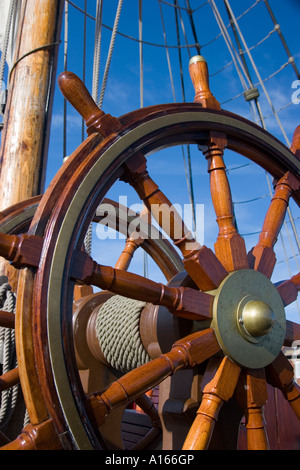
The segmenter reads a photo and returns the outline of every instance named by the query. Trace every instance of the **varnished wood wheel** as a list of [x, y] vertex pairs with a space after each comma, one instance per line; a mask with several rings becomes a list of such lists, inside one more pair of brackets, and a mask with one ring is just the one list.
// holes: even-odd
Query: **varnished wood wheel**
[[[137, 111], [116, 119], [101, 112], [90, 102], [85, 90], [78, 90], [78, 81], [68, 74], [65, 78], [65, 90], [76, 97], [91, 134], [70, 158], [55, 178], [41, 201], [25, 237], [1, 236], [1, 254], [21, 268], [18, 294], [16, 328], [21, 381], [31, 422], [30, 426], [19, 439], [31, 441], [33, 447], [95, 449], [107, 448], [100, 429], [109, 415], [170, 376], [189, 368], [201, 377], [201, 395], [195, 419], [183, 445], [184, 449], [203, 449], [208, 447], [220, 409], [224, 403], [234, 398], [246, 416], [248, 449], [267, 448], [268, 444], [263, 422], [262, 409], [267, 398], [267, 382], [280, 389], [299, 417], [300, 413], [299, 389], [293, 381], [293, 368], [281, 352], [281, 347], [299, 339], [299, 326], [286, 321], [283, 308], [296, 299], [299, 287], [299, 274], [275, 287], [270, 280], [276, 260], [273, 250], [290, 196], [299, 204], [299, 133], [295, 134], [292, 151], [259, 127], [238, 116], [219, 109], [207, 86], [196, 88], [199, 103], [157, 106]], [[163, 285], [129, 272], [98, 264], [81, 250], [85, 234], [97, 208], [111, 186], [120, 178], [132, 185], [149, 210], [153, 204], [172, 205], [147, 173], [147, 156], [158, 149], [183, 143], [192, 143], [201, 147], [209, 165], [211, 192], [219, 227], [219, 235], [213, 251], [196, 243], [176, 213], [171, 219], [170, 236], [181, 253], [187, 275], [184, 282]], [[105, 390], [99, 390], [87, 395], [82, 387], [75, 356], [72, 323], [72, 305], [74, 285], [79, 282], [85, 285], [93, 285], [116, 294], [167, 308], [171, 318], [181, 318], [190, 324], [191, 334], [177, 340], [170, 351], [166, 352], [116, 380]], [[231, 196], [223, 159], [225, 147], [240, 153], [266, 169], [276, 179], [275, 193], [266, 216], [258, 244], [248, 254], [234, 223]], [[193, 63], [202, 74], [206, 65], [202, 60]]]

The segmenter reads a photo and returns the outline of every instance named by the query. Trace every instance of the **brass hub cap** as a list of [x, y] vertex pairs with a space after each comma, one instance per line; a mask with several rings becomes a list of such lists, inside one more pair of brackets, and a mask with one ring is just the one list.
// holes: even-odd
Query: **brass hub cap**
[[212, 324], [224, 353], [240, 365], [249, 368], [261, 368], [271, 363], [278, 355], [282, 347], [285, 336], [286, 322], [284, 308], [281, 298], [276, 288], [267, 277], [257, 271], [251, 270], [241, 270], [229, 274], [221, 284], [216, 292], [214, 303], [213, 320]]

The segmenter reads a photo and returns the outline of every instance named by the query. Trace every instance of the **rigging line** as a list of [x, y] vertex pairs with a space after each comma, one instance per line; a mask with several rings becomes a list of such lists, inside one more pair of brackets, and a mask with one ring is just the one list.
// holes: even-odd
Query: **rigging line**
[[[259, 46], [265, 41], [270, 38], [270, 37], [275, 31], [275, 29], [274, 29], [271, 31], [263, 38], [257, 43], [249, 48], [249, 50], [252, 50]], [[210, 76], [214, 76], [220, 73], [233, 64], [233, 62], [232, 60], [229, 62], [224, 66], [220, 69], [215, 72], [211, 73]], [[273, 75], [277, 73], [276, 71]], [[201, 46], [204, 47], [205, 45]], [[266, 80], [267, 79], [263, 80], [266, 81]], [[243, 52], [244, 54], [244, 51]]]
[[[256, 0], [254, 4], [253, 4], [246, 10], [237, 18], [238, 20], [244, 16], [246, 14], [259, 3], [260, 3], [261, 0]], [[211, 44], [223, 35], [220, 33], [213, 39], [207, 43], [203, 44], [202, 45], [201, 47], [202, 49], [207, 46]], [[209, 4], [209, 0], [208, 1], [196, 8], [192, 10], [193, 13], [207, 4]], [[229, 25], [225, 26], [226, 30], [227, 29], [230, 27], [230, 23]], [[263, 42], [264, 38], [263, 40], [260, 42]], [[256, 47], [255, 45], [254, 47]]]
[[[68, 55], [68, 5], [66, 2], [65, 6], [64, 21], [64, 71], [68, 70], [67, 69]], [[63, 159], [65, 159], [67, 155], [67, 102], [66, 98], [64, 98], [63, 103]]]
[[[66, 3], [68, 3], [76, 9], [82, 13], [85, 14], [84, 10], [77, 5], [73, 2], [70, 0], [66, 0]], [[88, 13], [86, 13], [86, 16], [95, 21], [96, 19], [97, 18]]]
[[179, 6], [177, 2], [176, 5], [169, 2], [165, 0], [161, 0], [161, 3], [163, 3], [174, 8], [178, 10], [181, 10], [188, 11], [186, 7], [180, 6]]
[[231, 56], [238, 74], [245, 91], [248, 87], [246, 82], [248, 81], [248, 85], [251, 85], [247, 76], [244, 77], [242, 73], [243, 69], [240, 59], [234, 47], [230, 38], [226, 27], [217, 8], [214, 0], [209, 0], [209, 2], [220, 30]]
[[192, 10], [193, 13], [204, 7], [206, 5], [210, 3], [207, 1], [205, 1], [205, 2]]
[[268, 194], [261, 196], [248, 200], [240, 201], [233, 202], [234, 205], [243, 204], [254, 202], [261, 199], [268, 197], [270, 197], [270, 195]]
[[[290, 102], [278, 109], [277, 108], [277, 113], [278, 113], [284, 109], [294, 104], [292, 101]], [[269, 114], [264, 116], [264, 118], [265, 120], [271, 117], [272, 115], [273, 117], [273, 113], [269, 113]]]
[[[252, 88], [254, 88], [249, 70], [247, 64], [244, 54], [245, 53], [242, 49], [242, 48], [237, 31], [230, 12], [227, 7], [226, 3], [224, 2], [232, 28], [242, 59], [242, 61], [244, 68], [245, 72], [249, 79]], [[252, 118], [254, 122], [258, 122], [260, 121], [261, 125], [265, 128], [265, 126], [259, 101], [258, 102], [258, 97], [255, 97], [254, 99], [249, 102], [250, 107], [254, 114], [255, 114], [255, 110], [257, 112], [259, 119], [259, 120]]]
[[141, 40], [139, 43], [139, 50], [140, 70], [140, 107], [143, 108], [144, 104], [144, 99], [143, 90], [144, 86], [143, 75], [143, 45], [142, 41], [143, 33], [142, 12], [142, 0], [139, 0], [139, 39]]
[[[187, 144], [187, 155], [188, 163], [186, 163], [186, 159], [184, 151], [184, 147], [182, 145], [182, 151], [185, 170], [186, 177], [189, 196], [192, 208], [192, 213], [194, 228], [194, 233], [197, 234], [197, 226], [195, 210], [195, 202], [193, 185], [192, 170], [190, 148]], [[181, 49], [178, 49], [179, 62], [180, 68], [180, 76], [181, 86], [183, 99], [184, 103], [186, 100], [185, 93], [184, 78], [182, 60]], [[181, 15], [181, 11], [175, 8], [175, 20], [177, 39], [178, 45], [180, 42], [179, 25], [178, 18], [179, 14], [182, 21]], [[174, 6], [177, 4], [178, 0], [174, 0]], [[184, 35], [185, 37], [185, 31], [183, 28]], [[183, 27], [185, 25], [181, 24]]]
[[[284, 224], [286, 232], [286, 234], [288, 238], [290, 244], [291, 250], [297, 266], [299, 271], [299, 266], [297, 258], [297, 254], [295, 252], [290, 235], [289, 230], [287, 224], [285, 219]], [[300, 253], [299, 251], [298, 256]]]
[[[0, 63], [0, 84], [2, 83], [4, 75], [5, 66], [6, 60], [9, 41], [10, 38], [11, 26], [15, 11], [16, 1], [17, 0], [11, 0], [9, 7], [7, 20], [2, 51]], [[4, 116], [4, 112], [3, 114], [0, 110], [0, 114], [3, 118]]]
[[100, 96], [98, 104], [99, 108], [101, 109], [103, 102], [104, 95], [106, 87], [108, 76], [110, 66], [114, 47], [117, 30], [122, 8], [123, 0], [119, 0], [114, 24], [109, 49], [108, 55], [105, 67], [102, 85]]
[[198, 41], [197, 34], [193, 17], [192, 12], [192, 10], [190, 6], [189, 0], [186, 0], [187, 10], [190, 22], [191, 27], [195, 42], [196, 42], [195, 47], [196, 45], [197, 54], [200, 55], [201, 53], [201, 47]]
[[[237, 23], [234, 19], [233, 13], [231, 9], [227, 0], [223, 0], [230, 20], [237, 44], [239, 48], [240, 53], [242, 53], [242, 50], [237, 32], [238, 32], [242, 40], [243, 40], [242, 34], [238, 27]], [[257, 97], [255, 101], [256, 108], [258, 112], [262, 126], [266, 129], [266, 127], [263, 118], [262, 112]], [[252, 82], [249, 71], [244, 57], [242, 55], [244, 68], [251, 85]], [[294, 226], [292, 226], [295, 238], [299, 250], [300, 245], [299, 244], [299, 240]], [[265, 172], [270, 191], [270, 195], [272, 195], [272, 191], [267, 172]], [[243, 41], [244, 46], [246, 49], [247, 54], [251, 59], [252, 57], [247, 48], [245, 41]], [[292, 221], [292, 217], [291, 212], [289, 206], [287, 211]], [[283, 238], [281, 233], [280, 235], [281, 241], [283, 245], [283, 249], [285, 249]], [[252, 104], [252, 102], [249, 103]], [[286, 222], [283, 223], [286, 224]]]
[[53, 47], [60, 45], [61, 41], [56, 41], [58, 42], [49, 43], [35, 48], [25, 53], [15, 61], [9, 73], [8, 83], [9, 82], [10, 82], [12, 74], [15, 68], [18, 64], [20, 62], [25, 58], [31, 54]]
[[299, 81], [300, 79], [300, 73], [297, 67], [294, 59], [286, 42], [282, 32], [273, 12], [268, 0], [263, 0], [266, 7], [269, 13], [274, 24], [276, 30], [280, 38], [284, 48], [289, 58], [290, 63], [291, 63], [297, 77]]
[[[87, 39], [86, 35], [87, 31], [87, 14], [86, 16], [87, 10], [87, 0], [85, 0], [84, 6], [85, 10], [84, 21], [83, 43], [83, 70], [82, 77], [83, 83], [85, 83], [86, 75], [86, 45]], [[84, 140], [85, 132], [85, 123], [83, 117], [82, 119], [82, 141]]]
[[[245, 51], [243, 51], [242, 47], [236, 27], [231, 14], [225, 1], [224, 2], [225, 8], [227, 12], [232, 30], [234, 35], [235, 39], [239, 52], [242, 62], [244, 71], [247, 76], [249, 80], [250, 85], [252, 88], [254, 87], [246, 60], [245, 55]], [[261, 124], [263, 125], [262, 115], [259, 103], [258, 102], [258, 97], [253, 98], [255, 99], [249, 101], [250, 109], [252, 106], [253, 112], [254, 110], [254, 106], [255, 106], [257, 113], [258, 111], [258, 115], [260, 118]], [[254, 100], [254, 104], [253, 103]]]
[[[168, 44], [168, 45], [156, 43], [151, 42], [142, 40], [143, 44], [155, 47], [165, 48], [166, 47], [170, 49], [175, 48], [175, 49], [179, 47], [183, 49], [196, 47], [196, 44], [176, 45], [172, 45]], [[118, 30], [116, 34], [121, 36], [125, 38], [136, 42], [140, 42], [140, 39], [122, 32]], [[204, 44], [202, 44], [201, 49], [210, 45], [216, 40], [222, 36], [221, 32], [214, 38], [208, 42]], [[65, 0], [72, 6], [79, 11], [84, 14], [84, 10], [83, 10], [70, 0]], [[208, 1], [191, 11], [194, 12], [209, 3], [209, 0]], [[111, 31], [113, 30], [113, 28], [103, 23], [102, 22], [102, 27], [107, 29]], [[87, 13], [86, 16], [95, 21], [96, 19], [95, 17]]]
[[[143, 44], [142, 40], [143, 34], [142, 9], [142, 0], [139, 0], [139, 15], [138, 19], [139, 35], [139, 51], [140, 73], [140, 108], [144, 108], [144, 93], [143, 95], [144, 84], [143, 75], [144, 77], [143, 70]], [[143, 274], [146, 279], [149, 275], [148, 270], [148, 255], [144, 249], [143, 252]]]
[[[155, 47], [166, 48], [164, 47], [171, 48], [178, 48], [178, 46], [174, 45], [169, 45], [154, 43], [147, 41], [143, 40], [143, 44]], [[117, 30], [116, 34], [125, 38], [136, 42], [140, 42], [140, 40], [130, 35], [128, 35]], [[84, 14], [84, 11], [70, 0], [65, 0], [72, 6], [79, 11]], [[113, 28], [103, 23], [102, 22], [102, 27], [107, 29], [113, 32]], [[190, 45], [182, 45], [179, 47], [184, 48], [190, 48], [195, 47], [195, 43]], [[95, 21], [96, 19], [95, 17], [87, 13], [87, 15], [86, 16]]]
[[256, 6], [262, 1], [260, 0], [256, 0], [252, 5], [237, 17], [237, 20], [239, 20]]
[[95, 35], [94, 50], [93, 69], [92, 92], [92, 96], [95, 102], [97, 102], [99, 91], [99, 78], [100, 62], [101, 46], [102, 28], [102, 24], [103, 0], [97, 0], [96, 9], [96, 16]]
[[[266, 97], [271, 107], [274, 111], [274, 115], [285, 138], [288, 146], [290, 147], [290, 143], [287, 137], [280, 120], [279, 119], [275, 109], [272, 103], [265, 87], [262, 81], [251, 54], [248, 49], [244, 38], [235, 18], [232, 10], [229, 4], [229, 0], [224, 0], [230, 16], [233, 19], [236, 30], [237, 30], [245, 48], [248, 56], [254, 69], [259, 80], [260, 85], [262, 86]], [[266, 128], [259, 102], [255, 98], [255, 103], [259, 114], [262, 125], [266, 130]], [[300, 253], [300, 243], [298, 235], [294, 224], [292, 224], [292, 228], [297, 246]], [[291, 222], [293, 218], [290, 207], [288, 207], [287, 212], [289, 215]], [[266, 171], [266, 176], [269, 184], [267, 172]], [[272, 194], [272, 191], [270, 187], [270, 194]]]
[[[178, 55], [180, 70], [180, 78], [183, 101], [185, 102], [186, 101], [183, 74], [182, 58], [181, 51], [182, 50], [178, 49]], [[178, 23], [178, 10], [175, 9], [174, 11], [175, 15], [175, 22], [177, 39], [177, 43], [180, 44], [179, 24]], [[174, 0], [174, 6], [178, 4], [178, 0]], [[185, 33], [185, 30], [182, 31]]]
[[249, 59], [258, 79], [261, 86], [264, 92], [268, 102], [270, 106], [274, 113], [274, 115], [281, 131], [286, 141], [288, 147], [290, 147], [290, 142], [283, 127], [274, 107], [271, 100], [269, 95], [262, 81], [260, 74], [258, 70], [251, 54], [249, 50], [246, 42], [243, 35], [242, 34], [238, 24], [235, 18], [232, 10], [229, 4], [228, 0], [224, 0], [230, 12], [230, 14], [233, 19], [236, 28], [238, 32]]
[[248, 163], [232, 167], [227, 168], [226, 171], [227, 172], [233, 171], [239, 169], [246, 167], [253, 164], [254, 163], [250, 162]]
[[[209, 0], [211, 8], [224, 39], [230, 54], [233, 60], [234, 64], [242, 85], [245, 91], [250, 87], [252, 87], [251, 82], [243, 67], [243, 64], [232, 42], [227, 29], [223, 21], [219, 11], [217, 8], [214, 0]], [[255, 113], [255, 109], [252, 102], [250, 102], [250, 108], [253, 115]], [[223, 104], [232, 100], [230, 99], [221, 103]]]
[[[282, 264], [286, 262], [286, 260], [281, 260], [276, 262], [278, 263], [276, 264]], [[289, 255], [288, 260], [294, 259], [294, 256], [290, 256]], [[300, 254], [296, 255], [296, 256], [300, 256], [298, 255]]]
[[[290, 64], [287, 62], [284, 64], [277, 70], [267, 77], [263, 79], [264, 83], [275, 76], [279, 73]], [[221, 103], [223, 104], [234, 100], [243, 95], [244, 92], [239, 93], [233, 97]], [[228, 63], [228, 64], [218, 71], [212, 74], [209, 76], [213, 76], [220, 72], [221, 72], [226, 68], [232, 64], [232, 62]], [[289, 103], [276, 110], [277, 113], [284, 109], [292, 104], [293, 104], [293, 102], [289, 102]], [[271, 116], [275, 114], [272, 112], [265, 116], [265, 118], [266, 118]], [[257, 86], [261, 83], [258, 82], [252, 85], [255, 87]]]
[[247, 76], [248, 76], [251, 86], [253, 86], [250, 76], [250, 75], [246, 60], [244, 54], [246, 53], [242, 49], [234, 22], [227, 5], [225, 1], [224, 2], [225, 6], [229, 19], [230, 25], [232, 29], [238, 48], [239, 55], [240, 55], [242, 63], [243, 63], [243, 67]]
[[[87, 0], [85, 0], [84, 3], [84, 11], [83, 44], [83, 74], [82, 78], [84, 84], [85, 83], [86, 69], [86, 34], [87, 12]], [[87, 252], [91, 255], [92, 249], [92, 224], [90, 223], [88, 227], [87, 232], [85, 235], [84, 242], [84, 246]], [[82, 117], [81, 124], [81, 135], [82, 141], [84, 140], [85, 130], [85, 123], [83, 118]]]
[[[177, 14], [178, 16], [179, 15], [181, 27], [185, 40], [186, 45], [188, 45], [187, 37], [184, 22], [180, 10], [176, 10], [177, 15], [176, 15], [176, 20], [178, 23], [178, 19]], [[187, 50], [189, 57], [190, 59], [191, 57], [191, 53], [189, 47]], [[179, 52], [181, 57], [181, 49], [179, 46], [178, 51]], [[180, 45], [180, 43], [181, 42], [177, 41], [178, 45]]]
[[[171, 83], [173, 98], [174, 102], [176, 102], [175, 90], [174, 85], [173, 77], [172, 73], [170, 60], [168, 48], [166, 47], [166, 53], [168, 66]], [[161, 19], [163, 31], [163, 35], [165, 43], [167, 46], [167, 42], [165, 28], [162, 9], [161, 2], [161, 0], [158, 0], [159, 4]]]
[[[280, 68], [262, 80], [263, 84], [264, 83], [275, 76], [288, 66], [290, 63], [288, 60], [287, 62], [280, 66]], [[253, 86], [256, 86], [260, 84], [260, 82], [258, 82]]]

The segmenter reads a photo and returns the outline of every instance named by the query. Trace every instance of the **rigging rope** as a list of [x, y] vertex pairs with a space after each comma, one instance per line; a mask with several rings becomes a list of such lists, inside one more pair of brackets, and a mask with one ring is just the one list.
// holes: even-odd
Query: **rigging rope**
[[[8, 328], [0, 327], [0, 338], [1, 354], [2, 374], [3, 374], [17, 367], [17, 360], [15, 348], [15, 330]], [[7, 424], [15, 408], [19, 393], [20, 387], [18, 384], [5, 390], [1, 393], [0, 420], [0, 428], [3, 429]], [[15, 308], [16, 296], [11, 290], [11, 286], [7, 283], [7, 279], [5, 276], [1, 276], [0, 281], [1, 282], [0, 289], [0, 308], [5, 311], [15, 313]]]
[[[8, 17], [6, 27], [3, 44], [1, 57], [0, 62], [0, 84], [2, 84], [4, 73], [8, 47], [10, 36], [12, 21], [14, 16], [16, 4], [17, 0], [11, 0], [8, 13]], [[0, 114], [3, 118], [4, 114], [0, 107]]]
[[98, 107], [101, 109], [102, 108], [103, 100], [107, 82], [109, 70], [113, 52], [118, 25], [122, 7], [123, 1], [124, 0], [119, 0], [114, 24], [109, 48], [108, 55], [105, 67], [102, 85], [100, 96], [98, 103]]
[[193, 18], [192, 11], [190, 7], [190, 5], [189, 0], [186, 0], [187, 10], [190, 22], [191, 27], [193, 34], [195, 42], [195, 46], [197, 51], [197, 54], [200, 55], [201, 53], [201, 48], [198, 41], [196, 30]]
[[[230, 17], [233, 21], [235, 27], [242, 41], [250, 61], [257, 76], [259, 80], [259, 82], [272, 109], [276, 113], [275, 117], [277, 121], [282, 132], [286, 139], [287, 146], [290, 147], [290, 143], [284, 130], [280, 120], [277, 114], [265, 87], [262, 81], [256, 65], [248, 48], [245, 40], [239, 27], [228, 0], [224, 0], [226, 7]], [[257, 99], [256, 97], [255, 102], [260, 118], [263, 127], [266, 129], [261, 110]], [[294, 224], [292, 224], [293, 231], [298, 250], [300, 253], [300, 243], [298, 235], [296, 230]], [[289, 206], [287, 212], [289, 216], [292, 222], [292, 216], [291, 211]], [[246, 65], [245, 69], [248, 76], [250, 75]], [[270, 189], [270, 194], [272, 194], [272, 189]], [[266, 174], [268, 179], [267, 172]]]
[[[195, 202], [193, 184], [191, 157], [190, 147], [191, 146], [187, 145], [187, 163], [184, 151], [184, 147], [182, 145], [182, 151], [185, 170], [188, 191], [192, 209], [192, 213], [194, 228], [194, 233], [197, 234], [197, 223], [195, 209]], [[181, 49], [178, 47], [178, 53], [180, 69], [180, 78], [182, 94], [183, 102], [186, 101], [183, 70]], [[180, 10], [174, 8], [177, 39], [177, 43], [180, 44], [180, 39], [178, 19], [178, 14], [180, 15], [181, 23], [182, 28], [185, 39], [186, 39], [185, 31], [182, 20]], [[174, 5], [176, 5], [178, 0], [174, 0]]]
[[[68, 70], [67, 69], [68, 53], [68, 5], [67, 1], [65, 5], [64, 22], [64, 71]], [[64, 98], [63, 103], [63, 158], [64, 160], [67, 156], [67, 102], [66, 98]]]
[[[144, 78], [143, 67], [143, 44], [142, 40], [143, 36], [143, 32], [142, 11], [142, 0], [139, 0], [139, 15], [138, 19], [139, 35], [140, 42], [139, 43], [139, 50], [140, 72], [140, 108], [143, 108], [144, 104], [144, 83], [143, 76]], [[143, 274], [145, 278], [148, 278], [148, 255], [145, 250], [144, 252], [143, 250]]]
[[139, 41], [140, 39], [139, 45], [139, 49], [140, 69], [140, 107], [142, 108], [144, 105], [144, 99], [143, 90], [144, 86], [143, 77], [143, 44], [142, 40], [143, 36], [143, 32], [142, 13], [142, 0], [139, 0]]
[[[85, 85], [86, 73], [86, 45], [87, 39], [86, 35], [87, 31], [87, 0], [84, 0], [84, 23], [83, 42], [83, 65], [82, 80]], [[83, 117], [81, 121], [82, 123], [82, 141], [84, 140], [85, 136], [85, 123]]]
[[300, 73], [295, 63], [294, 57], [292, 55], [281, 31], [280, 26], [276, 20], [276, 19], [273, 12], [268, 0], [263, 0], [266, 7], [269, 13], [274, 24], [274, 28], [277, 32], [279, 36], [285, 50], [289, 58], [289, 63], [291, 63], [297, 77], [299, 81], [300, 79]]
[[[266, 89], [251, 54], [233, 13], [228, 0], [224, 0], [225, 5], [239, 50], [239, 54], [242, 61], [234, 61], [237, 69], [237, 62], [239, 62], [242, 70], [253, 89], [253, 85], [247, 65], [245, 60], [244, 53], [246, 53], [257, 76], [259, 81], [258, 83], [262, 88], [269, 104], [272, 110], [272, 113], [275, 117], [284, 136], [288, 146], [290, 146], [289, 141]], [[291, 222], [296, 242], [300, 253], [300, 247], [299, 240], [292, 217], [290, 208], [288, 206], [287, 211]], [[266, 129], [264, 120], [258, 100], [258, 94], [254, 98], [255, 105], [260, 118], [261, 125]], [[289, 262], [283, 238], [282, 232], [280, 232], [279, 237], [280, 237], [285, 257], [289, 272], [290, 272]], [[210, 0], [211, 6], [215, 8], [214, 13], [219, 25], [222, 25], [222, 22], [218, 11], [213, 0]], [[272, 188], [269, 179], [269, 175], [265, 172], [270, 193], [272, 197]], [[231, 50], [228, 46], [232, 44], [228, 39], [226, 42], [232, 56], [234, 56], [233, 49], [234, 51], [233, 45]], [[221, 30], [225, 39], [225, 29], [223, 25], [222, 30]], [[244, 50], [243, 52], [239, 39], [240, 37], [243, 44]], [[300, 311], [299, 304], [298, 305], [298, 299], [296, 303], [299, 313]], [[288, 233], [288, 230], [285, 219], [284, 225]], [[292, 250], [294, 252], [289, 235], [288, 235]], [[281, 70], [285, 68], [285, 64], [279, 69]], [[294, 255], [296, 262], [297, 263], [296, 255]], [[252, 99], [249, 104], [252, 105]], [[246, 202], [252, 202], [250, 201], [243, 201]], [[239, 75], [241, 77], [240, 72]]]
[[102, 25], [102, 20], [103, 4], [102, 0], [97, 0], [96, 11], [95, 39], [94, 48], [93, 76], [92, 91], [92, 97], [96, 103], [98, 98], [99, 92], [99, 79], [100, 61], [101, 47]]
[[284, 129], [279, 118], [268, 93], [261, 78], [260, 74], [255, 63], [242, 33], [240, 29], [236, 19], [234, 15], [228, 0], [224, 0], [224, 1], [233, 20], [235, 27], [238, 32], [246, 52], [249, 59], [257, 77], [268, 102], [273, 112], [280, 129], [286, 141], [288, 147], [290, 147], [290, 142]]
[[[192, 174], [191, 166], [190, 153], [189, 145], [187, 146], [188, 158], [188, 163], [186, 162], [186, 158], [183, 145], [181, 146], [184, 164], [188, 191], [191, 204], [192, 208], [192, 213], [195, 235], [196, 233], [196, 228], [195, 203], [193, 191]], [[170, 59], [169, 54], [167, 47], [166, 47], [167, 60], [170, 78], [174, 102], [176, 102], [175, 90], [173, 77]], [[182, 95], [183, 101], [185, 101], [185, 95], [183, 77], [181, 54], [180, 48], [178, 48], [180, 68], [181, 83]], [[159, 0], [159, 5], [161, 18], [164, 38], [166, 46], [167, 46], [167, 41], [165, 28], [162, 9], [161, 4], [161, 0]], [[178, 21], [177, 14], [178, 10], [175, 9], [176, 26], [177, 36], [177, 40], [179, 43], [179, 38]], [[177, 4], [177, 0], [173, 1]]]

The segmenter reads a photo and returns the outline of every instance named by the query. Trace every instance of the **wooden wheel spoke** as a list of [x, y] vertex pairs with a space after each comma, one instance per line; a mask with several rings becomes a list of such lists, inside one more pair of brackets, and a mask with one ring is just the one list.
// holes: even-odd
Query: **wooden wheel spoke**
[[244, 240], [238, 232], [236, 226], [231, 191], [223, 158], [224, 150], [227, 142], [226, 135], [215, 132], [211, 132], [209, 141], [207, 147], [202, 150], [208, 162], [208, 170], [210, 177], [211, 196], [215, 211], [219, 228], [219, 232], [217, 240], [215, 244], [215, 253], [228, 272], [240, 269], [248, 269], [248, 264], [246, 246]]
[[77, 251], [72, 276], [73, 279], [82, 281], [85, 284], [91, 284], [119, 295], [134, 299], [164, 306], [168, 308], [172, 314], [193, 320], [199, 320], [211, 318], [212, 314], [212, 309], [213, 297], [209, 294], [186, 287], [169, 287], [145, 278], [136, 274], [107, 266], [100, 265], [92, 260], [85, 252]]
[[0, 390], [1, 392], [13, 386], [18, 384], [20, 379], [19, 378], [19, 368], [17, 367], [7, 372], [0, 376]]
[[287, 306], [296, 300], [300, 289], [300, 273], [296, 274], [298, 275], [293, 276], [290, 280], [284, 281], [278, 284], [277, 286], [277, 290], [279, 293], [285, 306]]
[[1, 450], [49, 450], [62, 450], [62, 446], [59, 438], [53, 423], [52, 419], [47, 419], [49, 420], [44, 421], [39, 424], [34, 425], [30, 424], [25, 427], [17, 438], [13, 441], [2, 447]]
[[14, 313], [1, 310], [0, 311], [0, 326], [3, 327], [15, 329], [15, 315]]
[[19, 236], [15, 235], [11, 235], [0, 233], [0, 255], [13, 263], [10, 264], [18, 268], [24, 266], [37, 267], [40, 261], [41, 251], [43, 243], [43, 239], [37, 236], [24, 234]]
[[228, 272], [221, 263], [212, 250], [205, 246], [204, 245], [201, 249], [186, 256], [186, 257], [183, 261], [184, 268], [188, 273], [200, 290], [205, 291], [211, 290], [217, 288], [222, 281], [227, 276]]
[[236, 391], [235, 397], [240, 407], [244, 410], [246, 421], [247, 436], [248, 450], [265, 450], [269, 449], [269, 445], [265, 427], [263, 408], [268, 398], [267, 386], [264, 369], [259, 369], [257, 370], [251, 370], [243, 371], [240, 377]]
[[285, 346], [292, 346], [295, 341], [300, 342], [300, 325], [297, 323], [287, 320], [286, 325], [286, 335], [284, 343]]
[[211, 359], [206, 370], [203, 380], [203, 397], [195, 419], [184, 443], [183, 450], [202, 450], [207, 449], [213, 432], [215, 423], [218, 419], [218, 415], [224, 401], [228, 401], [233, 395], [237, 384], [241, 369], [226, 356], [223, 360], [215, 359]]
[[96, 393], [87, 399], [86, 406], [87, 410], [90, 410], [97, 426], [102, 425], [108, 413], [117, 407], [125, 405], [156, 386], [167, 377], [174, 374], [178, 370], [188, 367], [194, 367], [216, 354], [220, 349], [213, 330], [207, 329], [202, 331], [194, 333], [176, 342], [169, 353], [164, 354], [128, 373], [110, 385], [106, 391], [102, 393]]
[[[128, 270], [129, 267], [134, 254], [138, 247], [142, 245], [145, 239], [137, 232], [133, 232], [127, 239], [123, 250], [115, 265], [115, 268], [124, 270]], [[149, 210], [145, 207], [140, 213], [139, 217], [143, 220], [143, 219], [147, 222], [149, 222]]]
[[285, 217], [290, 198], [293, 192], [299, 189], [299, 181], [292, 173], [288, 172], [278, 181], [275, 187], [275, 191], [264, 221], [262, 230], [260, 234], [258, 243], [250, 252], [248, 257], [250, 266], [255, 269], [261, 272], [270, 278], [272, 274], [276, 261], [276, 257], [273, 249], [276, 242]]
[[281, 352], [272, 364], [268, 365], [266, 369], [266, 376], [268, 383], [274, 387], [279, 389], [282, 393], [285, 398], [290, 404], [296, 416], [300, 419], [300, 387], [295, 383], [294, 378], [294, 372], [293, 367], [283, 353]]

